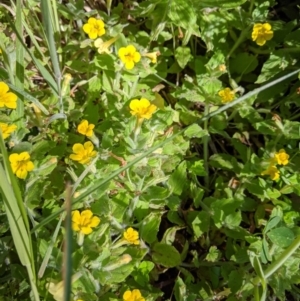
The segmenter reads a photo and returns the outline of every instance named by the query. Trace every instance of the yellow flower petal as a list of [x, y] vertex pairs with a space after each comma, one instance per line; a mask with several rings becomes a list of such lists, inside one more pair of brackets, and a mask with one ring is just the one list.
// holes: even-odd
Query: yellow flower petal
[[82, 233], [86, 235], [90, 234], [91, 232], [92, 234], [92, 231], [91, 227], [82, 227], [81, 230]]
[[91, 219], [90, 226], [91, 227], [97, 227], [100, 223], [100, 218], [99, 218], [95, 216]]
[[72, 149], [75, 154], [78, 154], [84, 152], [84, 146], [82, 144], [78, 143], [77, 143], [75, 144], [74, 144]]
[[91, 218], [93, 215], [92, 211], [90, 210], [85, 210], [81, 212], [81, 218], [87, 219], [91, 219]]
[[89, 141], [84, 143], [84, 148], [88, 151], [86, 152], [91, 153], [93, 151], [94, 147], [94, 144], [93, 146], [92, 142]]
[[123, 296], [123, 300], [126, 301], [130, 299], [131, 297], [131, 291], [128, 290], [124, 292]]
[[0, 82], [0, 96], [6, 94], [9, 90], [9, 88], [7, 84], [3, 82]]

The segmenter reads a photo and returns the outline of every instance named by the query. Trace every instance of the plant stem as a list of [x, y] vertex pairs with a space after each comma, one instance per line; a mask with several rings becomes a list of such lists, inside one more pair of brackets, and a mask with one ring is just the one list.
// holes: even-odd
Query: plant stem
[[[204, 178], [205, 186], [205, 187], [208, 191], [209, 187], [209, 174], [208, 161], [209, 153], [208, 148], [209, 136], [204, 136], [203, 139], [203, 148], [204, 166], [206, 174]], [[204, 114], [207, 115], [209, 112], [209, 105], [206, 101], [205, 106], [205, 110]], [[204, 130], [207, 131], [208, 131], [208, 119], [204, 121]]]
[[228, 60], [232, 54], [244, 40], [245, 40], [248, 33], [250, 27], [249, 26], [243, 30], [233, 46], [229, 52], [226, 58]]
[[[283, 252], [277, 259], [265, 270], [264, 274], [264, 278], [266, 279], [276, 272], [294, 253], [299, 247], [300, 245], [300, 236], [298, 236], [289, 247], [285, 250]], [[253, 280], [253, 284], [257, 286], [260, 282], [260, 280], [258, 276]]]

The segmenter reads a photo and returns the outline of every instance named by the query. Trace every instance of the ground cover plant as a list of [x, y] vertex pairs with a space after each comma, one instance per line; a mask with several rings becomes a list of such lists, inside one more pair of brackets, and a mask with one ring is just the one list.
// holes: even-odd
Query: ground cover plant
[[54, 300], [58, 301], [117, 300], [129, 301], [174, 300], [178, 301], [209, 300], [300, 300], [300, 227], [300, 173], [299, 169], [300, 107], [299, 57], [300, 45], [299, 6], [297, 2], [254, 0], [186, 0], [26, 1], [17, 0], [0, 2], [0, 291], [0, 300]]

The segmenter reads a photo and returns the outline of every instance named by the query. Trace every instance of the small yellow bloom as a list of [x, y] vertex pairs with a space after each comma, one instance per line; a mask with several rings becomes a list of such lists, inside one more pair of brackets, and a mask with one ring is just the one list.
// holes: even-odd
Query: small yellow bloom
[[103, 54], [104, 53], [109, 54], [112, 52], [109, 49], [109, 48], [118, 38], [119, 37], [115, 37], [105, 42], [100, 38], [99, 37], [96, 41], [95, 39], [94, 46], [96, 47], [99, 54]]
[[139, 235], [138, 231], [137, 231], [130, 227], [130, 228], [127, 229], [123, 234], [124, 239], [131, 244], [139, 245], [140, 241], [139, 243]]
[[74, 154], [71, 154], [69, 158], [82, 164], [87, 164], [91, 162], [92, 158], [96, 157], [97, 153], [98, 152], [94, 151], [94, 146], [92, 142], [88, 141], [83, 144], [79, 143], [75, 143], [72, 148]]
[[134, 99], [130, 102], [130, 106], [129, 104], [131, 111], [129, 112], [133, 115], [135, 115], [139, 118], [143, 118], [150, 119], [157, 108], [157, 107], [149, 102], [150, 101], [144, 98], [139, 99], [141, 100], [135, 99]]
[[289, 162], [289, 158], [290, 156], [286, 153], [284, 149], [280, 149], [279, 152], [275, 153], [275, 157], [277, 161], [277, 164], [282, 165], [287, 165]]
[[13, 173], [19, 178], [24, 179], [27, 177], [28, 172], [32, 171], [34, 169], [34, 165], [32, 161], [30, 161], [30, 156], [28, 152], [23, 152], [19, 154], [15, 153], [14, 153], [9, 156], [9, 159]]
[[105, 25], [103, 21], [102, 20], [98, 20], [92, 17], [90, 18], [89, 18], [87, 23], [83, 25], [83, 28], [84, 32], [88, 34], [90, 39], [95, 39], [105, 34], [105, 32], [106, 32], [104, 27]]
[[227, 69], [225, 64], [221, 64], [220, 66], [219, 64], [219, 71], [224, 72], [226, 72]]
[[234, 101], [235, 96], [235, 92], [229, 88], [226, 88], [218, 92], [218, 94], [221, 98], [222, 103], [227, 103], [232, 101], [233, 99]]
[[268, 23], [263, 23], [265, 24], [260, 23], [256, 23], [253, 28], [252, 35], [252, 40], [256, 42], [257, 45], [262, 46], [267, 42], [265, 41], [272, 39], [273, 35], [273, 33], [271, 25]]
[[9, 90], [9, 88], [7, 84], [3, 82], [0, 82], [0, 108], [5, 107], [12, 109], [15, 109], [17, 106], [17, 97], [14, 93], [10, 92], [8, 92]]
[[79, 232], [86, 235], [92, 233], [93, 229], [91, 228], [94, 228], [98, 226], [100, 222], [100, 218], [96, 217], [98, 216], [93, 216], [93, 214], [91, 210], [85, 210], [80, 213], [78, 210], [76, 210], [72, 212], [72, 229], [77, 232]]
[[8, 138], [12, 132], [14, 132], [17, 128], [17, 126], [13, 124], [14, 125], [9, 125], [5, 123], [0, 123], [0, 128], [2, 132], [3, 138], [4, 139]]
[[160, 52], [158, 51], [154, 51], [156, 52], [146, 53], [142, 55], [145, 56], [149, 58], [149, 60], [150, 58], [152, 63], [157, 63], [157, 58], [160, 54]]
[[133, 45], [130, 45], [126, 47], [121, 47], [118, 52], [118, 54], [121, 60], [125, 65], [126, 69], [133, 69], [135, 63], [139, 62], [141, 58], [141, 56], [140, 54]]
[[272, 180], [276, 180], [279, 179], [280, 175], [280, 171], [278, 170], [276, 166], [274, 166], [270, 165], [267, 170], [264, 171], [260, 174], [263, 175], [269, 175]]
[[145, 301], [145, 299], [146, 298], [142, 297], [140, 290], [136, 289], [135, 289], [131, 291], [129, 290], [125, 291], [123, 295], [123, 300], [126, 301]]
[[93, 130], [95, 126], [94, 124], [89, 124], [87, 120], [82, 120], [80, 124], [78, 125], [77, 130], [79, 133], [88, 137], [91, 137], [93, 134]]

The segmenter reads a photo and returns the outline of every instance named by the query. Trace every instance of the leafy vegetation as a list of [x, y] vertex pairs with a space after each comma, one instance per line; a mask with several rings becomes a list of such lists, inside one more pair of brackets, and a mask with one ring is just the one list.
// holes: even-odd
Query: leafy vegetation
[[299, 55], [300, 49], [299, 8], [296, 2], [253, 0], [187, 0], [27, 1], [0, 2], [0, 249], [0, 300], [54, 300], [58, 301], [117, 300], [129, 301], [174, 300], [179, 301], [208, 300], [300, 300], [300, 227], [300, 173], [299, 169], [300, 109]]

